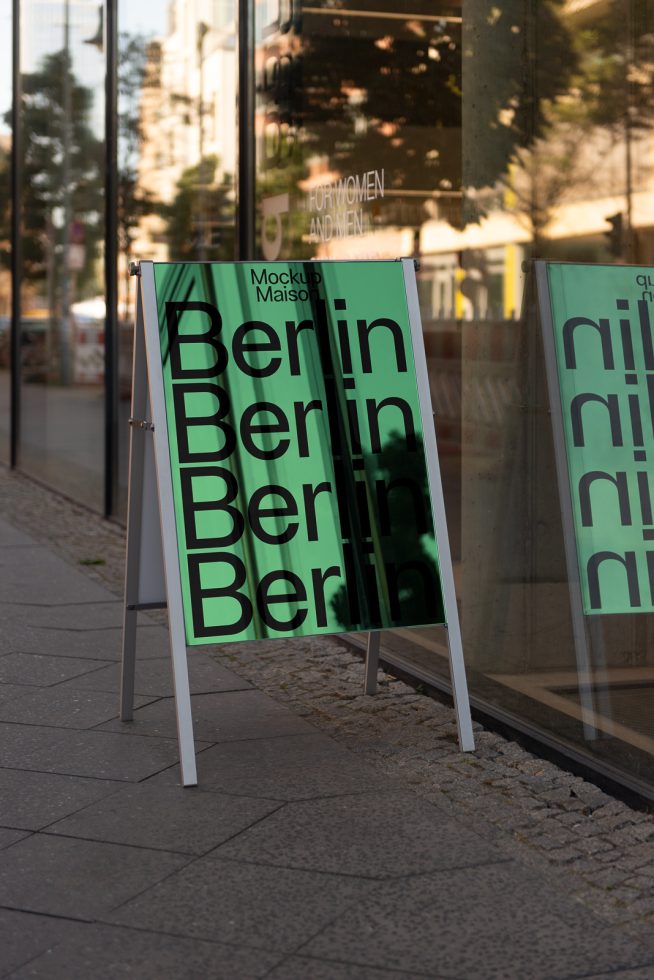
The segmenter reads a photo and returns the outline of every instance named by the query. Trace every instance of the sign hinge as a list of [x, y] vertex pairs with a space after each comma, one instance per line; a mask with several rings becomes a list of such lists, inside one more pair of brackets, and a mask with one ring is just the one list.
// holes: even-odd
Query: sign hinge
[[134, 428], [149, 431], [154, 431], [154, 423], [150, 421], [146, 420], [139, 419], [133, 418], [129, 418], [129, 425]]

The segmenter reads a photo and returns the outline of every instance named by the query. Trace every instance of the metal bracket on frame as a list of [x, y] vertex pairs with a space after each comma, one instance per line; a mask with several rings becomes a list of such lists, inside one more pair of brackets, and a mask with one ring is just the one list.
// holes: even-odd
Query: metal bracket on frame
[[130, 427], [143, 430], [150, 431], [154, 431], [154, 423], [151, 421], [133, 418], [129, 418], [129, 423]]

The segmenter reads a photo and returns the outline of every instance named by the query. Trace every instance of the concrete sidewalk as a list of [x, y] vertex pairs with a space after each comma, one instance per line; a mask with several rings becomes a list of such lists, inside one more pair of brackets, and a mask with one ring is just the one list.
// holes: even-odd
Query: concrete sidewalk
[[[121, 607], [118, 596], [120, 531], [4, 471], [0, 488], [0, 658], [0, 976], [16, 978], [203, 978], [297, 980], [397, 980], [410, 977], [507, 978], [654, 977], [652, 878], [654, 825], [651, 819], [492, 734], [479, 731], [478, 755], [462, 757], [455, 748], [453, 711], [384, 676], [378, 698], [361, 697], [362, 664], [342, 643], [326, 639], [193, 650], [190, 657], [200, 788], [183, 790], [179, 780], [167, 637], [162, 623], [144, 618], [138, 641], [137, 708], [133, 724], [117, 721]], [[617, 905], [609, 896], [626, 888], [634, 894]]]

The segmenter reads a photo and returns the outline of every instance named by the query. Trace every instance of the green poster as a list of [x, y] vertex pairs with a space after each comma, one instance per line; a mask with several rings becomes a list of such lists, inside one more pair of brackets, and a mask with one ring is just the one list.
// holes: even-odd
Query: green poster
[[548, 263], [547, 269], [567, 465], [584, 614], [648, 612], [654, 611], [654, 523], [650, 477], [654, 452], [654, 352], [652, 326], [654, 310], [654, 270], [624, 266], [596, 266]]
[[443, 623], [444, 616], [413, 351], [402, 264], [398, 262], [308, 263], [154, 264], [154, 272], [187, 644], [295, 636]]

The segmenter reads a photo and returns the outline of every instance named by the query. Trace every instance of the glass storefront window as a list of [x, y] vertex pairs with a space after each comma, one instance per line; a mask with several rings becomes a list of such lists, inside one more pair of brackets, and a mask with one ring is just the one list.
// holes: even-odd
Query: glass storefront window
[[[427, 225], [422, 238], [435, 262], [456, 258], [461, 298], [461, 549], [460, 588], [467, 656], [475, 692], [523, 724], [546, 733], [609, 769], [613, 767], [651, 784], [654, 773], [654, 741], [649, 719], [654, 701], [649, 651], [654, 621], [649, 615], [591, 617], [588, 622], [590, 649], [588, 672], [577, 669], [572, 632], [571, 609], [546, 386], [540, 321], [533, 295], [532, 258], [594, 263], [652, 263], [654, 175], [651, 146], [654, 105], [652, 74], [654, 7], [639, 0], [576, 3], [551, 1], [536, 5], [498, 4], [492, 18], [480, 3], [464, 3], [463, 116], [463, 227], [454, 249], [442, 249], [442, 224]], [[582, 705], [594, 704], [594, 719], [583, 718]]]
[[[654, 9], [646, 0], [548, 0], [532, 5], [513, 0], [423, 3], [262, 1], [256, 4], [256, 145], [258, 254], [264, 258], [394, 258], [413, 254], [420, 261], [419, 288], [471, 693], [526, 728], [543, 733], [601, 763], [651, 783], [654, 776], [654, 738], [650, 722], [654, 666], [650, 666], [651, 616], [604, 617], [592, 629], [591, 676], [579, 676], [574, 654], [568, 586], [538, 317], [532, 290], [531, 259], [548, 258], [587, 262], [654, 262], [654, 160], [652, 156]], [[441, 630], [397, 632], [387, 640], [397, 661], [419, 677], [447, 680], [446, 648]], [[590, 685], [598, 714], [594, 726], [583, 725], [581, 707]]]
[[28, 0], [21, 7], [21, 54], [22, 100], [20, 108], [23, 145], [20, 180], [22, 228], [21, 354], [22, 374], [20, 463], [25, 471], [97, 509], [102, 509], [104, 478], [104, 185], [104, 102], [105, 62], [103, 29], [104, 7], [88, 0]]
[[11, 155], [12, 140], [10, 119], [12, 100], [12, 8], [10, 0], [0, 0], [0, 462], [8, 462], [10, 454], [10, 359], [11, 355], [10, 334], [11, 302]]
[[349, 4], [323, 1], [304, 6], [299, 0], [276, 4], [263, 1], [256, 5], [256, 145], [259, 254], [265, 258], [392, 258], [414, 254], [419, 230], [429, 209], [443, 213], [457, 226], [461, 202], [461, 98], [460, 94], [461, 14], [459, 3], [415, 0], [401, 13], [395, 0]]
[[[267, 259], [415, 259], [466, 658], [472, 693], [494, 711], [629, 780], [654, 784], [652, 616], [600, 616], [590, 631], [590, 670], [582, 677], [577, 669], [539, 318], [533, 292], [533, 259], [654, 265], [654, 6], [650, 0], [496, 0], [374, 0], [255, 0], [254, 133], [256, 184], [253, 198], [240, 201], [245, 217], [256, 215], [256, 257]], [[19, 181], [22, 228], [22, 387], [20, 466], [50, 485], [101, 510], [104, 484], [104, 381], [105, 7], [97, 0], [21, 0], [21, 112], [24, 143]], [[237, 60], [234, 0], [159, 0], [140, 7], [118, 0], [118, 455], [119, 517], [125, 509], [135, 287], [128, 265], [135, 260], [227, 260], [236, 258]], [[0, 80], [0, 459], [7, 459], [9, 443], [9, 204], [11, 3], [0, 0], [0, 46], [5, 44]], [[386, 638], [393, 658], [415, 676], [447, 683], [445, 634], [436, 629], [396, 632]], [[591, 726], [582, 717], [589, 690], [596, 715]]]
[[140, 8], [122, 0], [118, 3], [119, 29], [118, 82], [119, 96], [119, 237], [118, 248], [119, 270], [119, 512], [124, 514], [126, 503], [127, 465], [135, 290], [128, 271], [130, 261], [226, 260], [235, 259], [236, 85], [236, 50], [233, 0], [172, 0], [158, 0]]
[[[430, 220], [442, 221], [452, 237], [460, 232], [462, 210], [461, 97], [462, 20], [460, 3], [414, 1], [405, 9], [392, 0], [303, 4], [298, 0], [281, 3], [260, 2], [256, 6], [256, 105], [257, 247], [261, 258], [395, 259], [404, 256], [420, 256], [421, 231]], [[460, 565], [461, 417], [461, 341], [455, 256], [424, 263], [418, 278], [434, 403], [438, 410], [442, 473], [448, 507], [452, 550]], [[406, 635], [429, 645], [428, 665], [441, 653], [447, 667], [444, 631], [435, 630], [419, 635], [415, 630]], [[421, 648], [413, 643], [409, 655], [413, 662]]]

